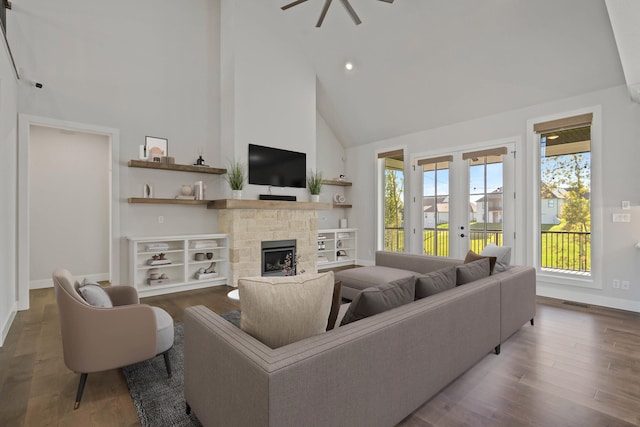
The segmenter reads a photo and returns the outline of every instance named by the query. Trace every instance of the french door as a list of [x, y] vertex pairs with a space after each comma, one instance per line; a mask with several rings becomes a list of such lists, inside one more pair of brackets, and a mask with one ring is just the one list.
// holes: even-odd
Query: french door
[[478, 254], [490, 243], [513, 246], [515, 223], [515, 179], [514, 144], [504, 144], [500, 146], [479, 150], [468, 150], [449, 153], [442, 155], [417, 159], [417, 169], [422, 176], [422, 203], [417, 203], [422, 223], [421, 245], [423, 253], [432, 255], [464, 258], [469, 248]]

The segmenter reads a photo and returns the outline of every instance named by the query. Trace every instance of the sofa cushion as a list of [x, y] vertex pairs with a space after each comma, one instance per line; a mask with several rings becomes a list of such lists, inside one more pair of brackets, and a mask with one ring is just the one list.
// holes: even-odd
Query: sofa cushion
[[103, 288], [99, 284], [92, 282], [87, 282], [85, 278], [82, 284], [78, 286], [78, 292], [83, 299], [90, 305], [95, 307], [108, 308], [112, 308], [113, 306], [112, 302], [109, 296]]
[[485, 256], [494, 256], [497, 258], [495, 268], [494, 270], [497, 272], [501, 272], [506, 271], [509, 267], [510, 263], [511, 251], [511, 247], [503, 246], [498, 246], [493, 243], [489, 243], [483, 250], [480, 255]]
[[446, 257], [421, 254], [414, 254], [402, 252], [381, 251], [377, 251], [375, 255], [375, 266], [389, 267], [402, 270], [406, 270], [422, 274], [433, 272], [443, 268], [458, 265], [463, 261]]
[[413, 301], [415, 294], [415, 289], [414, 276], [406, 278], [374, 287], [367, 288], [360, 292], [351, 303], [347, 312], [341, 322], [341, 326], [403, 305]]
[[497, 259], [497, 257], [493, 256], [487, 256], [479, 255], [474, 252], [471, 250], [469, 250], [465, 258], [464, 263], [468, 263], [474, 261], [485, 258], [489, 258], [490, 262], [490, 274], [493, 274], [494, 269]]
[[264, 277], [242, 278], [238, 280], [241, 311], [240, 325], [243, 330], [271, 348], [277, 348], [305, 338], [325, 332], [331, 307], [334, 284], [334, 277], [333, 272], [318, 274], [311, 274], [283, 277]]
[[463, 264], [456, 267], [457, 271], [456, 272], [457, 277], [456, 282], [457, 285], [462, 285], [490, 276], [490, 262], [488, 258], [484, 258], [472, 262]]
[[451, 266], [423, 275], [416, 276], [415, 283], [415, 299], [419, 299], [433, 295], [446, 290], [454, 288], [456, 285], [456, 266]]
[[342, 270], [336, 273], [336, 280], [342, 281], [342, 293], [344, 297], [353, 300], [360, 291], [370, 287], [374, 287], [380, 285], [410, 278], [413, 281], [416, 274], [415, 272], [394, 268], [379, 266], [366, 266]]

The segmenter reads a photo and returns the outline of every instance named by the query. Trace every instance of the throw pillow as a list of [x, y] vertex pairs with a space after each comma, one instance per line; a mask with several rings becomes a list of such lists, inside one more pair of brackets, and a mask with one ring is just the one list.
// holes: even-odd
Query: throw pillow
[[457, 285], [462, 285], [490, 276], [490, 262], [488, 258], [483, 258], [472, 262], [456, 266], [456, 273], [457, 277], [456, 282]]
[[487, 256], [495, 256], [497, 259], [495, 267], [495, 272], [502, 272], [507, 270], [510, 264], [511, 251], [511, 247], [498, 246], [493, 243], [491, 243], [484, 248], [480, 255]]
[[328, 319], [326, 330], [328, 331], [334, 328], [336, 323], [342, 300], [341, 294], [342, 284], [340, 280], [334, 283], [332, 299], [331, 307]]
[[334, 284], [334, 276], [332, 271], [327, 273], [290, 276], [242, 278], [238, 280], [241, 311], [240, 328], [273, 349], [325, 332], [331, 307]]
[[487, 256], [479, 255], [474, 252], [471, 250], [469, 250], [465, 258], [464, 263], [468, 263], [474, 261], [485, 258], [489, 258], [490, 262], [490, 274], [493, 274], [494, 269], [497, 259], [497, 257], [493, 256]]
[[403, 278], [393, 282], [377, 286], [364, 289], [355, 297], [341, 322], [341, 326], [357, 321], [408, 303], [414, 301], [415, 291], [415, 280], [412, 275], [411, 277]]
[[445, 290], [454, 288], [456, 285], [456, 266], [451, 266], [422, 275], [416, 276], [415, 287], [415, 300], [434, 295]]
[[95, 307], [108, 308], [112, 308], [113, 306], [112, 302], [109, 296], [103, 288], [99, 284], [95, 283], [87, 282], [85, 278], [82, 284], [78, 287], [78, 291], [81, 297], [90, 305]]

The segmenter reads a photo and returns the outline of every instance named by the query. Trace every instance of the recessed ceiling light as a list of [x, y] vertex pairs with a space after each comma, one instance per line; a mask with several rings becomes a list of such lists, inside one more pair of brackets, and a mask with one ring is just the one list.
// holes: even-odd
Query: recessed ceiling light
[[559, 136], [557, 135], [553, 135], [546, 137], [551, 140], [554, 140], [559, 138]]
[[353, 63], [351, 62], [346, 62], [345, 65], [345, 69], [348, 71], [352, 71], [354, 67]]

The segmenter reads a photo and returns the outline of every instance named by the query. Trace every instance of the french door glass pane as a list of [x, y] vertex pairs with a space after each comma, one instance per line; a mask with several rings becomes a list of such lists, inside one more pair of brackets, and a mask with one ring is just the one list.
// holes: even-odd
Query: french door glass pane
[[423, 165], [423, 248], [425, 254], [440, 256], [449, 256], [450, 252], [449, 243], [449, 226], [450, 210], [449, 167], [450, 161], [442, 162]]
[[468, 212], [470, 243], [470, 249], [479, 254], [489, 242], [502, 245], [503, 239], [504, 199], [503, 188], [503, 166], [502, 155], [486, 156], [475, 158], [469, 160], [469, 201]]

